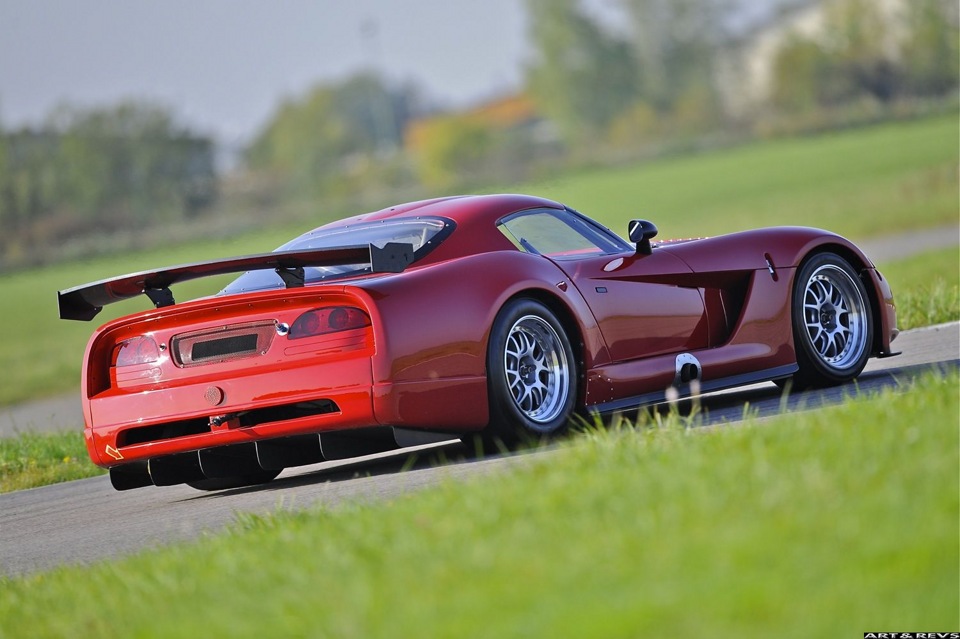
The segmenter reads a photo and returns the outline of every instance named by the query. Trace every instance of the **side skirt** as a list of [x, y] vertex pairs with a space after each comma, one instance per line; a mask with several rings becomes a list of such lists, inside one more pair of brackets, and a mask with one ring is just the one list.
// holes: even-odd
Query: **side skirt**
[[[760, 371], [742, 374], [719, 379], [700, 382], [699, 394], [717, 391], [761, 382], [777, 380], [791, 376], [800, 368], [795, 363]], [[622, 399], [605, 402], [586, 407], [587, 411], [602, 415], [630, 409], [640, 406], [667, 402], [667, 389], [663, 390]], [[679, 399], [692, 396], [691, 384], [684, 384], [676, 388]]]

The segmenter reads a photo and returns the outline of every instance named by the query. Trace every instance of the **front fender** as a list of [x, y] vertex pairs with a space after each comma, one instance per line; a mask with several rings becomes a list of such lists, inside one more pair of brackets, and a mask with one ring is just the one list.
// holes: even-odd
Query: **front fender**
[[854, 257], [859, 268], [873, 268], [873, 264], [862, 251], [846, 238], [824, 230], [805, 227], [773, 227], [747, 231], [671, 245], [665, 245], [656, 249], [668, 252], [684, 260], [695, 273], [768, 269], [767, 259], [775, 269], [797, 267], [807, 255], [821, 247], [830, 246], [840, 247], [841, 251]]

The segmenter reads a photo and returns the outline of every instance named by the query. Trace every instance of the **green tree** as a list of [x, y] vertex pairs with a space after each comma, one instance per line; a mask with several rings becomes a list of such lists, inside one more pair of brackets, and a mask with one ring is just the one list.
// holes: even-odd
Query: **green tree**
[[821, 102], [821, 93], [825, 82], [830, 82], [831, 62], [819, 43], [794, 35], [787, 40], [776, 53], [773, 64], [773, 73], [774, 81], [771, 98], [776, 107], [790, 111], [807, 111], [817, 108]]
[[629, 20], [638, 62], [642, 99], [662, 113], [673, 112], [678, 103], [691, 96], [700, 95], [714, 106], [716, 98], [713, 82], [713, 61], [720, 43], [725, 36], [725, 20], [733, 4], [732, 0], [621, 0]]
[[337, 159], [341, 154], [344, 146], [345, 128], [334, 112], [332, 90], [326, 87], [315, 88], [303, 101], [284, 103], [262, 133], [254, 141], [248, 150], [247, 157], [252, 168], [273, 170], [297, 182], [308, 182], [333, 173]]
[[433, 120], [424, 139], [419, 160], [420, 173], [424, 183], [431, 187], [442, 188], [452, 186], [470, 175], [475, 176], [486, 169], [488, 158], [494, 144], [494, 132], [487, 126], [466, 116], [451, 115]]
[[214, 200], [216, 187], [212, 140], [194, 135], [175, 123], [172, 114], [165, 108], [147, 103], [125, 102], [109, 108], [86, 110], [63, 107], [51, 116], [47, 127], [60, 141], [53, 161], [56, 167], [57, 199], [64, 205], [90, 218], [107, 218], [113, 221], [149, 221], [158, 217], [172, 219], [193, 214]]
[[870, 0], [835, 0], [824, 4], [825, 31], [816, 38], [791, 38], [778, 53], [775, 65], [775, 99], [780, 106], [794, 107], [838, 105], [866, 95], [886, 103], [903, 95], [926, 96], [941, 96], [956, 88], [960, 71], [958, 45], [960, 30], [957, 3], [950, 0], [913, 0], [901, 4], [899, 13], [884, 12], [884, 5]]
[[636, 60], [627, 41], [605, 31], [596, 20], [587, 15], [577, 0], [528, 0], [527, 4], [536, 59], [527, 70], [527, 82], [530, 92], [543, 112], [557, 123], [565, 138], [574, 142], [584, 142], [603, 134], [612, 121], [635, 102], [639, 90]]
[[902, 46], [902, 53], [907, 74], [906, 85], [912, 94], [940, 96], [956, 88], [960, 71], [958, 67], [960, 34], [957, 3], [952, 0], [913, 0], [907, 4], [907, 17], [908, 31]]
[[178, 126], [165, 108], [132, 101], [105, 108], [79, 109], [66, 105], [58, 108], [40, 128], [0, 133], [0, 221], [5, 231], [0, 237], [6, 262], [14, 251], [24, 252], [32, 246], [39, 247], [87, 234], [133, 227], [143, 229], [161, 220], [166, 222], [195, 214], [213, 202], [216, 196], [216, 177], [213, 161], [213, 142]]
[[285, 102], [247, 150], [247, 160], [252, 169], [273, 173], [296, 190], [303, 192], [343, 195], [345, 190], [363, 189], [364, 179], [354, 180], [357, 169], [373, 171], [377, 165], [389, 163], [388, 159], [402, 144], [401, 133], [405, 124], [415, 114], [417, 95], [414, 87], [391, 88], [379, 77], [372, 74], [358, 74], [339, 83], [316, 86], [302, 98]]
[[[828, 77], [835, 79], [833, 83], [826, 84], [820, 92], [822, 103], [837, 103], [849, 100], [860, 95], [871, 95], [882, 101], [889, 101], [899, 93], [902, 76], [896, 60], [896, 43], [892, 40], [890, 18], [883, 13], [876, 0], [837, 0], [826, 5], [826, 29], [824, 48], [830, 59], [831, 67]], [[844, 78], [846, 82], [841, 82], [835, 78]]]
[[8, 160], [8, 146], [7, 135], [0, 124], [0, 228], [10, 228], [15, 218], [13, 194], [12, 187], [11, 171]]

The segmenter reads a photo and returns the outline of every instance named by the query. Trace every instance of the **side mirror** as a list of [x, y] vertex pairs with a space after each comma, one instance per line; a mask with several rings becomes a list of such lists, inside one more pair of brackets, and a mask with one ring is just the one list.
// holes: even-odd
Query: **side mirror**
[[639, 254], [647, 255], [651, 254], [652, 250], [650, 240], [658, 234], [658, 230], [655, 224], [646, 220], [633, 220], [629, 223], [628, 232], [630, 241], [635, 243]]

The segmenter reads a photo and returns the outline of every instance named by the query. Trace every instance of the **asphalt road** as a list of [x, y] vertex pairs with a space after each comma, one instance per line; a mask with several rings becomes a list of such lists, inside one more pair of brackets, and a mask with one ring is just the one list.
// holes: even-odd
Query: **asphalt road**
[[[344, 501], [386, 500], [436, 483], [447, 477], [461, 478], [494, 472], [530, 460], [533, 455], [550, 455], [550, 449], [482, 459], [467, 458], [459, 442], [420, 450], [416, 454], [396, 453], [347, 462], [326, 463], [283, 472], [277, 480], [267, 486], [204, 494], [184, 486], [115, 492], [106, 476], [0, 495], [0, 574], [15, 575], [48, 569], [59, 565], [94, 562], [215, 532], [234, 520], [236, 512], [261, 513], [321, 505], [331, 508]], [[893, 344], [904, 353], [898, 357], [871, 361], [857, 382], [833, 389], [791, 395], [784, 402], [777, 387], [770, 382], [704, 397], [705, 424], [734, 424], [741, 419], [746, 402], [761, 416], [777, 413], [785, 404], [789, 410], [809, 410], [840, 401], [843, 397], [894, 387], [931, 368], [960, 368], [960, 322], [903, 333]]]

